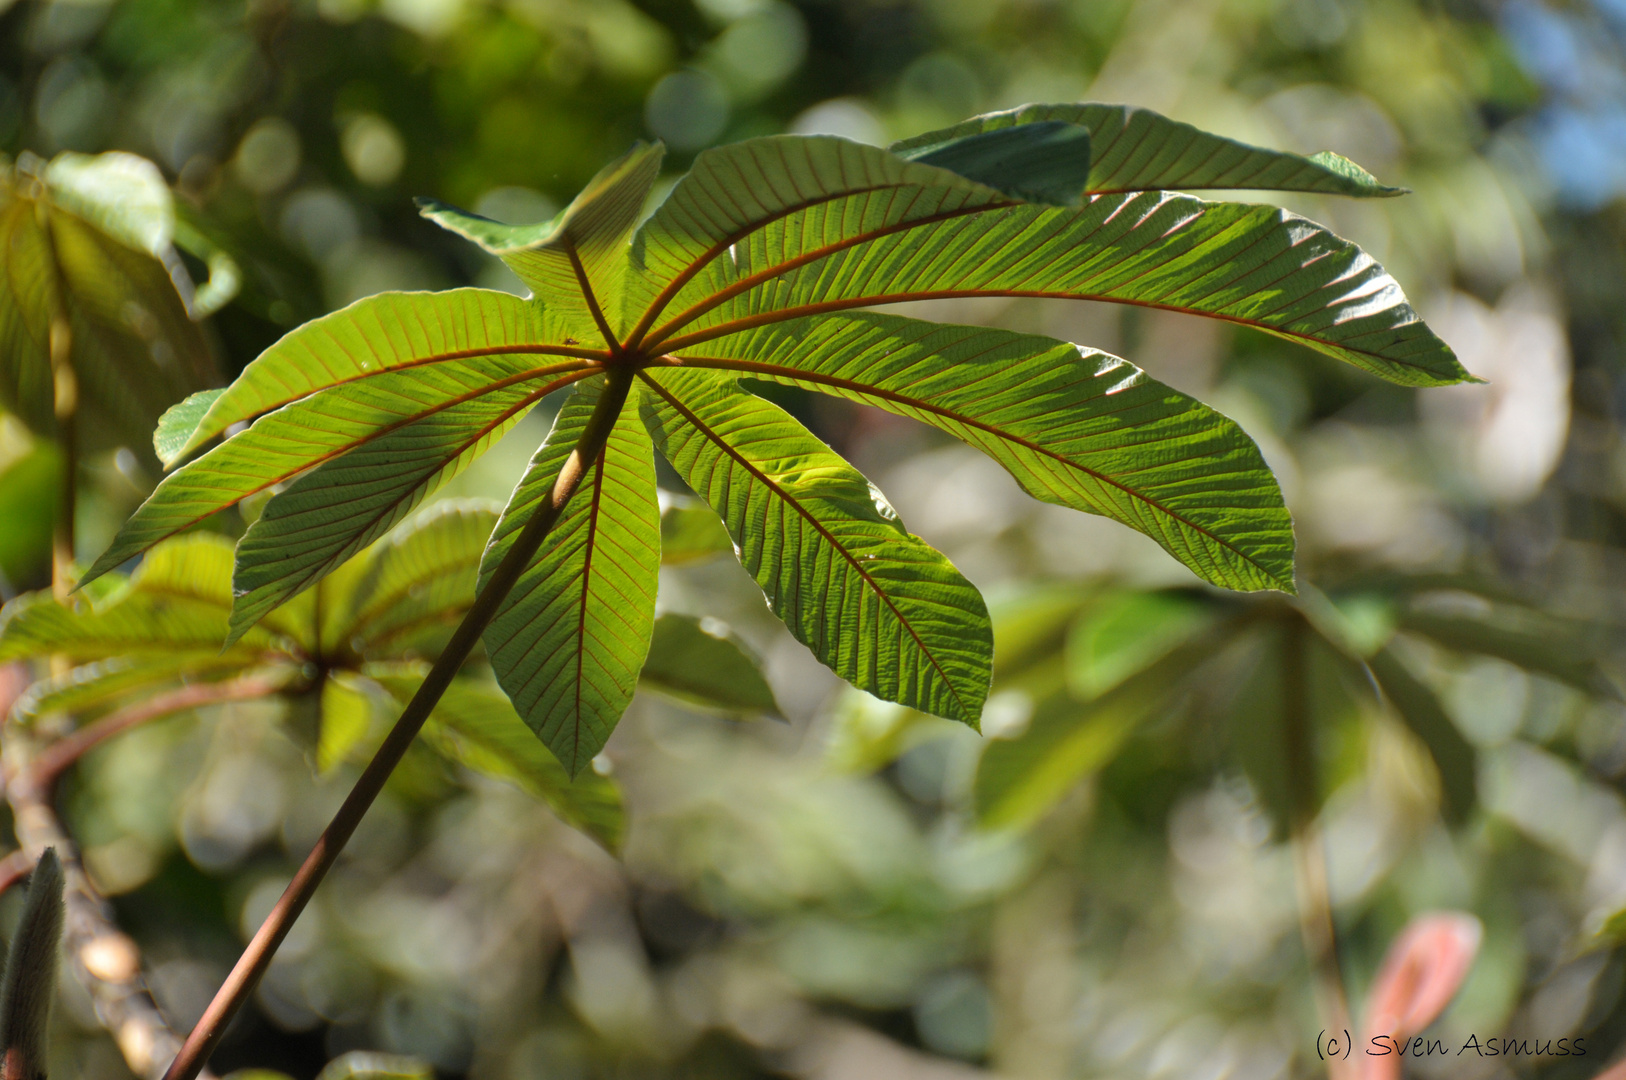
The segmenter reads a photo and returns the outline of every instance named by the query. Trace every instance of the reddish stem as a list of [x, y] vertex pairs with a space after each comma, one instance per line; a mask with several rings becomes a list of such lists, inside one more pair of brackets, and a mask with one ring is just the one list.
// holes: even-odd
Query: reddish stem
[[42, 792], [48, 792], [61, 774], [87, 752], [113, 736], [151, 720], [187, 709], [208, 705], [264, 697], [278, 690], [284, 680], [268, 675], [250, 675], [226, 682], [199, 683], [181, 687], [116, 711], [54, 742], [37, 757], [29, 770], [29, 780]]
[[275, 953], [483, 633], [486, 626], [531, 561], [592, 463], [601, 455], [631, 387], [631, 371], [623, 369], [609, 371], [603, 393], [576, 446], [557, 476], [549, 500], [539, 507], [519, 533], [386, 738], [197, 1023], [163, 1080], [192, 1080], [199, 1074], [235, 1015], [262, 978]]
[[33, 862], [22, 849], [17, 849], [0, 859], [0, 896], [19, 881], [28, 876], [33, 868]]

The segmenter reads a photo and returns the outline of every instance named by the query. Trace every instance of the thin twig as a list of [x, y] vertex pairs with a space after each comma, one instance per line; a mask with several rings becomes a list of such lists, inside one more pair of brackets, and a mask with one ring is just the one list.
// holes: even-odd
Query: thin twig
[[604, 390], [576, 446], [557, 476], [549, 499], [535, 511], [477, 597], [383, 743], [193, 1029], [167, 1073], [164, 1080], [194, 1080], [237, 1012], [263, 976], [274, 954], [364, 816], [502, 603], [531, 561], [591, 465], [601, 456], [630, 389], [632, 373], [626, 368], [608, 371]]

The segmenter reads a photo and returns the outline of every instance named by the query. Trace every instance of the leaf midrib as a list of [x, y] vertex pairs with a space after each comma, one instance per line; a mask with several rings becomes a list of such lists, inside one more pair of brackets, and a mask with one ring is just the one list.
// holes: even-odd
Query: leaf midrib
[[[1253, 319], [1214, 312], [1196, 313], [1182, 307], [1119, 297], [1038, 290], [951, 289], [892, 293], [813, 303], [745, 316], [667, 340], [662, 344], [663, 352], [672, 353], [714, 339], [785, 321], [858, 308], [930, 300], [995, 296], [1024, 298], [1099, 301], [1200, 316], [1260, 330], [1273, 335], [1307, 343], [1312, 348], [1328, 347], [1369, 358], [1381, 364], [1409, 368], [1432, 375], [1427, 367], [1404, 359], [1339, 342], [1326, 341], [1308, 333], [1261, 323]], [[1399, 327], [1389, 327], [1384, 332], [1394, 333]]]
[[[1023, 204], [1007, 201], [981, 204], [944, 211], [870, 230], [814, 249], [749, 275], [695, 303], [653, 331], [641, 346], [647, 351], [670, 351], [676, 347], [666, 343], [676, 330], [736, 296], [801, 267], [861, 244], [909, 230], [992, 210], [1009, 208]], [[922, 190], [932, 190], [924, 185], [895, 184], [869, 189], [870, 193], [913, 186]], [[740, 234], [738, 239], [744, 239], [766, 227], [773, 219], [769, 219]], [[708, 253], [706, 264], [717, 256]], [[697, 274], [703, 263], [694, 267]]]
[[604, 475], [609, 449], [607, 445], [599, 454], [595, 462], [585, 542], [575, 638], [577, 647], [575, 657], [576, 675], [572, 687], [574, 700], [573, 721], [571, 729], [571, 771], [579, 766], [583, 704], [582, 700], [584, 683], [589, 599], [592, 589], [595, 556], [597, 551], [600, 507], [604, 484]]
[[[538, 377], [563, 371], [584, 370], [590, 374], [612, 357], [608, 350], [597, 350], [550, 344], [510, 344], [428, 354], [402, 363], [385, 366], [339, 378], [280, 400], [256, 405], [248, 415], [259, 416], [333, 388], [363, 381], [375, 377], [458, 360], [491, 358], [507, 355], [549, 355], [566, 356], [590, 362], [592, 366], [560, 365], [531, 369], [529, 377]], [[198, 429], [203, 428], [203, 422], [213, 410], [212, 406], [199, 422]], [[496, 388], [505, 384], [488, 384], [488, 388]]]
[[1147, 495], [1108, 476], [1063, 456], [1038, 443], [1006, 432], [995, 426], [930, 402], [856, 381], [763, 362], [704, 357], [674, 357], [682, 366], [754, 372], [795, 381], [803, 381], [836, 387], [934, 413], [961, 424], [978, 429], [1054, 460], [1119, 490], [1218, 544], [1255, 568], [1269, 580], [1278, 581], [1277, 576], [1228, 541]]
[[915, 641], [955, 700], [963, 717], [971, 715], [954, 682], [939, 662], [935, 654], [919, 636], [908, 617], [901, 612], [886, 591], [882, 589], [843, 545], [801, 503], [745, 458], [731, 445], [664, 387], [640, 370], [638, 377], [651, 387], [693, 427], [788, 504], [810, 525], [818, 532], [888, 608]]

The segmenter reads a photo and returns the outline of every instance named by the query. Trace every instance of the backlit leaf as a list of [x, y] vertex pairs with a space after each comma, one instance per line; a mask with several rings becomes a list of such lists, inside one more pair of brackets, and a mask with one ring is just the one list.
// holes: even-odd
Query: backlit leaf
[[[184, 441], [178, 440], [179, 430], [165, 434], [166, 447], [176, 447], [163, 461], [170, 465], [228, 428], [322, 390], [401, 369], [413, 369], [422, 374], [439, 366], [483, 358], [508, 359], [504, 369], [510, 373], [528, 368], [560, 372], [584, 365], [580, 358], [591, 351], [570, 345], [567, 329], [540, 306], [500, 292], [476, 289], [457, 289], [436, 293], [380, 293], [296, 328], [254, 360], [226, 390], [216, 397]], [[170, 426], [177, 429], [193, 408], [183, 404]]]
[[[559, 384], [555, 381], [522, 383], [463, 400], [373, 439], [299, 477], [271, 499], [239, 543], [234, 578], [233, 636], [242, 632], [273, 608], [317, 581], [393, 527], [437, 487], [455, 475], [502, 437], [540, 398]], [[375, 384], [345, 388], [351, 395], [378, 389]]]
[[[328, 565], [334, 551], [343, 551], [358, 536], [367, 536], [351, 552], [380, 533], [379, 522], [410, 510], [413, 501], [473, 460], [544, 395], [586, 374], [565, 363], [518, 354], [464, 359], [406, 371], [388, 371], [366, 380], [335, 386], [278, 409], [165, 479], [121, 529], [113, 544], [85, 575], [89, 581], [161, 540], [189, 528], [246, 497], [301, 477], [268, 504], [251, 530], [255, 536], [282, 535], [312, 524], [354, 529], [305, 551], [305, 561], [288, 568], [292, 580], [308, 582], [311, 568]], [[325, 522], [319, 520], [359, 475], [394, 485], [386, 495], [373, 491], [367, 519], [354, 516], [352, 506]]]
[[1209, 202], [1160, 191], [1102, 196], [1077, 209], [1026, 204], [953, 174], [835, 138], [775, 136], [704, 152], [633, 242], [649, 308], [632, 339], [641, 347], [676, 352], [719, 336], [789, 319], [884, 303], [987, 294], [1106, 300], [1201, 314], [1251, 326], [1310, 346], [1383, 377], [1406, 385], [1438, 385], [1468, 378], [1452, 353], [1419, 319], [1392, 278], [1358, 248], [1313, 223], [1278, 208]]
[[1043, 337], [986, 328], [943, 325], [873, 313], [812, 318], [710, 342], [683, 356], [682, 366], [719, 369], [799, 386], [869, 404], [944, 429], [1003, 464], [1033, 497], [1116, 519], [1150, 536], [1204, 579], [1231, 588], [1292, 590], [1293, 532], [1279, 489], [1254, 443], [1233, 421], [1109, 355]]
[[66, 153], [48, 165], [26, 153], [14, 167], [0, 167], [0, 266], [6, 286], [0, 293], [0, 402], [38, 435], [56, 436], [56, 386], [49, 346], [50, 326], [59, 315], [68, 331], [72, 400], [82, 449], [143, 444], [156, 418], [175, 400], [218, 379], [208, 342], [182, 302], [191, 298], [191, 284], [171, 244], [173, 217], [169, 193], [152, 164], [132, 155], [115, 153], [92, 157]]
[[[521, 715], [573, 777], [579, 776], [605, 743], [631, 699], [650, 645], [659, 565], [659, 528], [652, 446], [636, 412], [637, 387], [616, 424], [604, 452], [591, 466], [536, 556], [502, 604], [483, 635], [495, 675]], [[574, 449], [599, 398], [601, 379], [581, 383], [559, 414], [546, 442], [534, 457], [503, 514], [481, 567], [482, 584], [501, 561], [519, 532], [551, 492], [561, 467]]]
[[531, 225], [507, 226], [430, 199], [419, 199], [422, 215], [500, 257], [536, 294], [557, 310], [567, 313], [580, 333], [600, 335], [599, 319], [608, 319], [610, 328], [620, 328], [628, 240], [658, 173], [664, 149], [658, 145], [640, 145], [599, 172], [567, 208], [551, 221]]
[[906, 530], [882, 496], [859, 473], [776, 406], [735, 388], [731, 379], [710, 373], [654, 368], [645, 373], [644, 415], [659, 448], [687, 483], [725, 520], [743, 562], [789, 630], [837, 674], [876, 696], [976, 726], [987, 693], [991, 655], [991, 633], [983, 599], [944, 557]]

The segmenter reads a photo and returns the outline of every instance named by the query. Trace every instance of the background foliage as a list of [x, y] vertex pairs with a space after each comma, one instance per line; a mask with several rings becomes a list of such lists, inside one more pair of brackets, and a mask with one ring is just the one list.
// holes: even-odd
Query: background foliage
[[[1337, 150], [1415, 195], [1379, 202], [1290, 201], [1382, 260], [1484, 385], [1410, 392], [1274, 340], [1171, 315], [1025, 300], [936, 303], [921, 315], [1048, 334], [1118, 353], [1242, 422], [1277, 471], [1295, 519], [1305, 574], [1327, 590], [1333, 638], [1389, 648], [1444, 713], [1434, 741], [1357, 693], [1335, 695], [1318, 728], [1332, 892], [1353, 991], [1368, 983], [1389, 940], [1414, 912], [1449, 905], [1480, 916], [1486, 944], [1444, 1031], [1583, 1032], [1596, 1055], [1540, 1071], [1589, 1077], [1626, 1034], [1625, 966], [1595, 935], [1626, 899], [1626, 717], [1617, 703], [1626, 476], [1620, 441], [1626, 281], [1626, 23], [1617, 4], [1378, 0], [317, 0], [23, 1], [0, 13], [0, 150], [129, 150], [150, 157], [178, 187], [178, 217], [239, 261], [243, 293], [205, 325], [227, 376], [294, 324], [381, 289], [518, 284], [499, 263], [417, 217], [410, 196], [427, 194], [513, 222], [544, 218], [636, 137], [665, 138], [672, 171], [711, 143], [774, 131], [830, 132], [879, 143], [1022, 101], [1127, 100], [1238, 138], [1297, 151]], [[989, 594], [1000, 655], [984, 739], [847, 692], [766, 612], [751, 581], [727, 558], [667, 563], [661, 581], [664, 610], [718, 618], [765, 661], [781, 722], [739, 723], [642, 695], [607, 749], [629, 805], [623, 866], [519, 790], [454, 768], [426, 747], [393, 781], [215, 1064], [268, 1064], [302, 1078], [357, 1047], [419, 1054], [446, 1076], [974, 1076], [1313, 1075], [1315, 1022], [1285, 847], [1273, 825], [1272, 763], [1242, 739], [1271, 708], [1266, 690], [1217, 676], [1111, 723], [1109, 641], [1150, 637], [1212, 601], [1154, 544], [1120, 527], [1029, 501], [992, 463], [907, 420], [775, 389], [770, 392], [891, 494], [903, 519]], [[63, 804], [91, 871], [143, 948], [161, 1004], [189, 1024], [354, 775], [347, 763], [317, 777], [272, 702], [217, 708], [134, 732], [93, 755], [64, 785]], [[43, 585], [48, 571], [50, 451], [12, 417], [0, 421], [0, 565], [12, 592]], [[78, 548], [93, 557], [158, 476], [142, 445], [87, 458]], [[67, 987], [57, 1020], [60, 1076], [127, 1076], [119, 1053]], [[534, 416], [445, 493], [502, 498], [547, 426]], [[1451, 1060], [1450, 1075], [1495, 1075], [1501, 1063]], [[1098, 734], [1037, 756], [1048, 732]], [[1023, 760], [1068, 762], [1035, 783]]]

